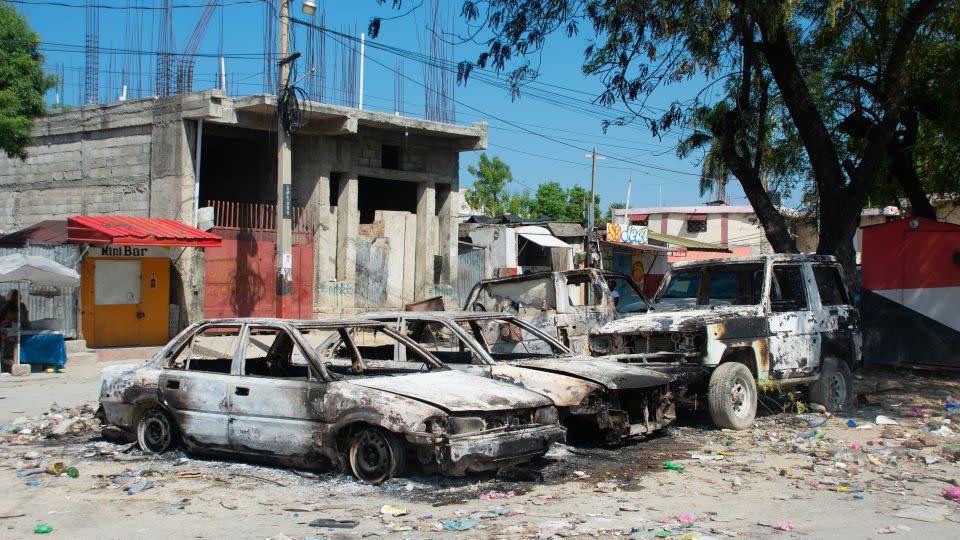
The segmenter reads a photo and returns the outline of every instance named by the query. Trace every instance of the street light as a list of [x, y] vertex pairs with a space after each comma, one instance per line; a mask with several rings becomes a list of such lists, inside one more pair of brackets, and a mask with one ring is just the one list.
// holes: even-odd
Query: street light
[[313, 16], [316, 12], [317, 7], [315, 0], [303, 0], [302, 7], [302, 11], [305, 15], [309, 16]]

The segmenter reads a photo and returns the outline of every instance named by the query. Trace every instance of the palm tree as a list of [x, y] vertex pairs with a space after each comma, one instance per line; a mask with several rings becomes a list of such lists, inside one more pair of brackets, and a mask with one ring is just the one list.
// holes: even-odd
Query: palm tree
[[695, 109], [688, 124], [693, 129], [693, 133], [681, 141], [677, 148], [677, 155], [684, 159], [696, 150], [706, 150], [701, 163], [701, 173], [699, 181], [699, 192], [700, 196], [715, 192], [717, 201], [725, 201], [725, 188], [729, 180], [730, 172], [722, 154], [723, 136], [719, 129], [714, 131], [713, 126], [719, 126], [723, 116], [729, 108], [726, 102], [720, 102], [712, 107], [699, 107]]

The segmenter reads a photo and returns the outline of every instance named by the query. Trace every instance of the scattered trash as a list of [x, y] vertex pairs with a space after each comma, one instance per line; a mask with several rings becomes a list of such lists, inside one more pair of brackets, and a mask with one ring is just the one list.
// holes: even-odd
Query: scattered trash
[[708, 455], [700, 454], [691, 454], [690, 458], [695, 459], [699, 461], [720, 461], [724, 460], [724, 456], [719, 454], [712, 454]]
[[677, 521], [681, 523], [693, 523], [695, 520], [693, 516], [688, 514], [684, 514], [677, 517]]
[[308, 526], [323, 528], [332, 528], [351, 529], [356, 527], [360, 524], [358, 521], [349, 519], [340, 520], [327, 518], [320, 518], [310, 521]]
[[35, 526], [34, 531], [35, 534], [47, 534], [53, 532], [53, 526], [43, 524]]
[[878, 415], [875, 420], [877, 425], [899, 425], [898, 422], [886, 416], [882, 415]]
[[199, 471], [178, 471], [175, 476], [180, 479], [198, 479], [202, 477], [203, 473]]
[[155, 487], [154, 483], [145, 479], [141, 479], [136, 482], [127, 488], [127, 494], [131, 496], [142, 491], [151, 489]]
[[187, 504], [183, 501], [176, 501], [168, 504], [168, 507], [175, 510], [184, 510]]
[[786, 520], [778, 523], [772, 526], [773, 529], [783, 531], [790, 531], [794, 530], [794, 526], [790, 520]]
[[855, 428], [858, 427], [858, 426], [857, 422], [852, 419], [849, 419], [847, 422], [847, 426], [851, 428]]
[[383, 505], [380, 510], [380, 514], [388, 515], [393, 517], [397, 517], [409, 514], [406, 508], [397, 507], [389, 505]]
[[668, 460], [663, 462], [664, 469], [666, 469], [681, 472], [685, 470], [685, 467], [674, 463]]
[[493, 491], [489, 491], [491, 492], [483, 493], [478, 497], [482, 500], [505, 499], [513, 498], [515, 495], [514, 491], [501, 492]]
[[442, 522], [442, 528], [447, 531], [465, 531], [474, 527], [479, 523], [479, 519], [469, 518], [458, 518], [456, 519], [446, 520]]
[[960, 487], [955, 486], [951, 486], [944, 491], [944, 496], [946, 499], [960, 502]]

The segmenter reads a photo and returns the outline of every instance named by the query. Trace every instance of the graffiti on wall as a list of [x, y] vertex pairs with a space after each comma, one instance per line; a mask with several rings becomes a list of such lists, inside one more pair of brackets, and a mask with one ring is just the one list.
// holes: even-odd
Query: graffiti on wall
[[607, 228], [606, 241], [627, 244], [648, 244], [648, 226], [625, 225], [608, 223]]

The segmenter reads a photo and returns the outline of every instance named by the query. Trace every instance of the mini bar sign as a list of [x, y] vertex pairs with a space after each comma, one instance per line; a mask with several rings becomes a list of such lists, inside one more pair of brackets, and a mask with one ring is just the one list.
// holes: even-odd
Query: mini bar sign
[[100, 248], [99, 256], [104, 257], [122, 257], [143, 258], [154, 257], [165, 258], [169, 257], [169, 248], [153, 246], [123, 246], [105, 245]]

